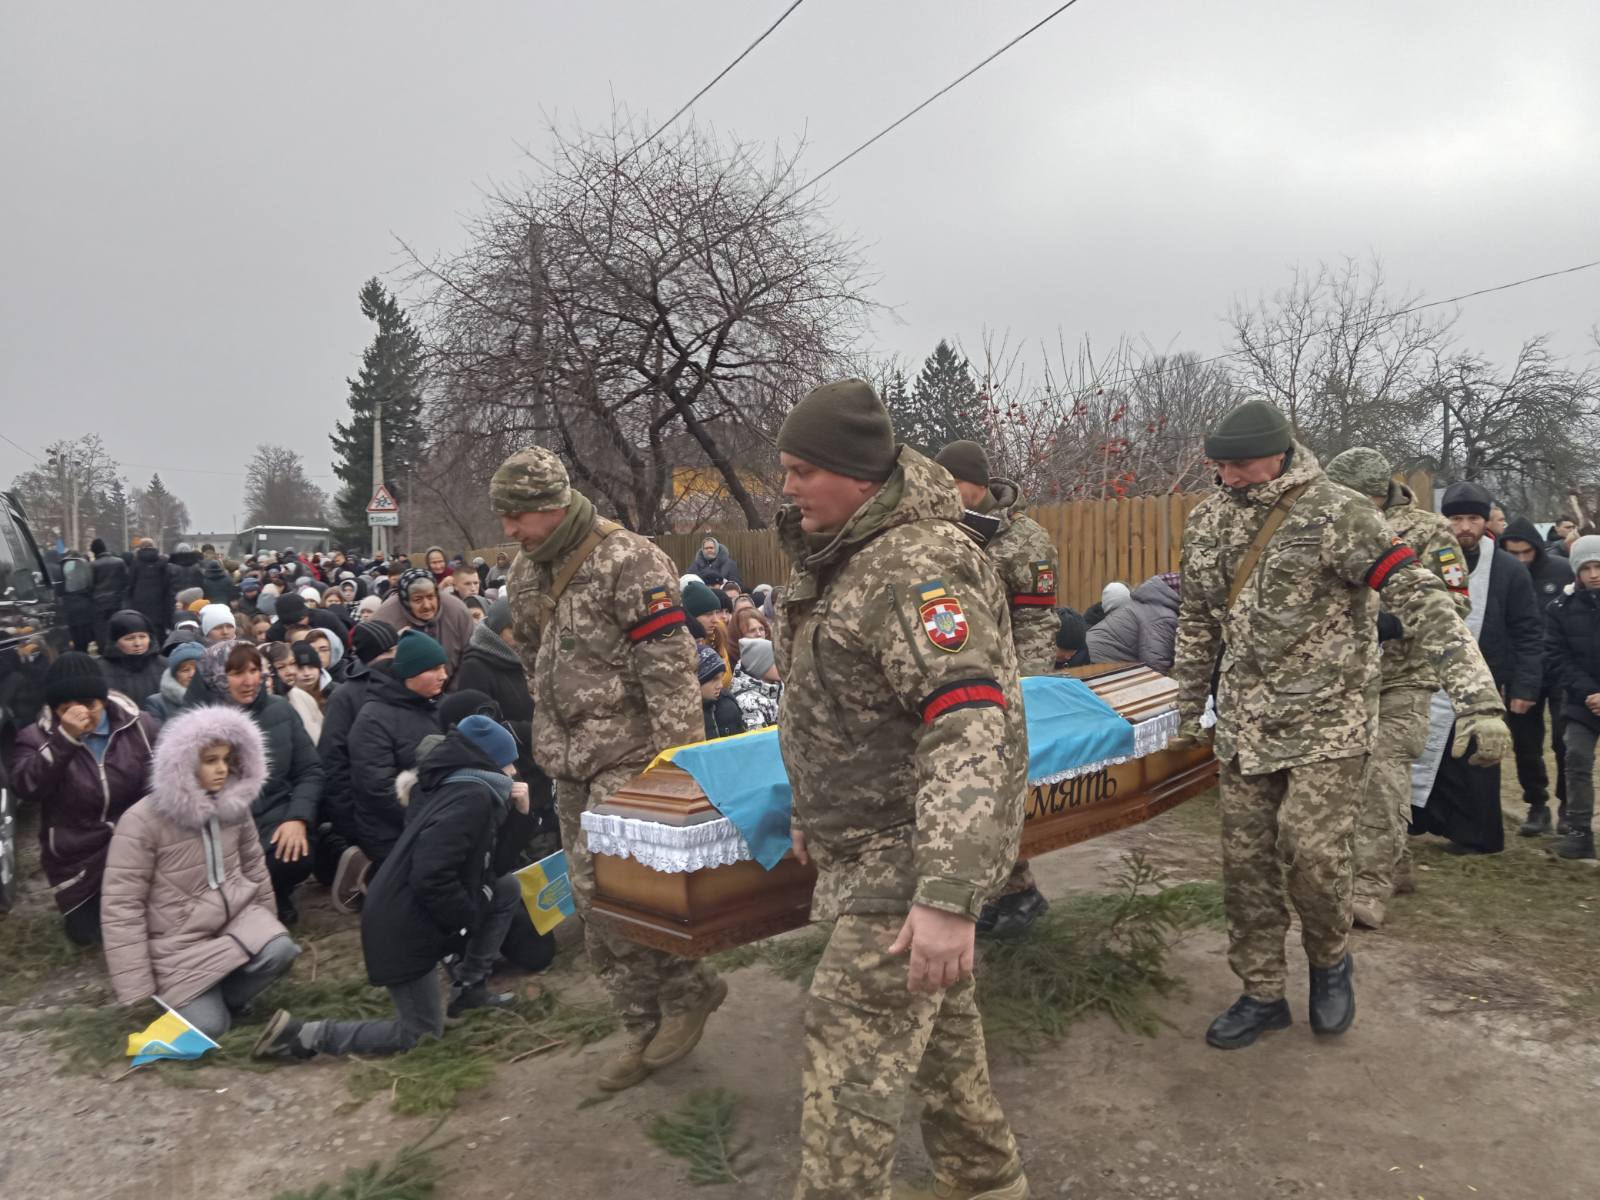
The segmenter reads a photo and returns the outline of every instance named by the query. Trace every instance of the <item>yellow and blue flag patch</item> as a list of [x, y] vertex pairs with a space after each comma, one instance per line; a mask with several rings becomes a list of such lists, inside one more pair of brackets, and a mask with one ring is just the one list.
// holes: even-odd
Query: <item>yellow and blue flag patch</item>
[[575, 910], [564, 851], [558, 851], [537, 862], [516, 872], [525, 906], [537, 933], [546, 934], [567, 917], [573, 915]]
[[218, 1048], [218, 1044], [157, 998], [166, 1012], [143, 1031], [128, 1035], [127, 1054], [133, 1058], [132, 1068], [163, 1059], [178, 1060], [191, 1060], [200, 1058], [209, 1050]]

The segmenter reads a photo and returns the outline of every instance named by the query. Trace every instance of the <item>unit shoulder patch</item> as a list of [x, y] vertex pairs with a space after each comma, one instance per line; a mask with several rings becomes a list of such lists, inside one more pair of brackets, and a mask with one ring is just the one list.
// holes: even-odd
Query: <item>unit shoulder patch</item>
[[961, 650], [968, 640], [969, 628], [966, 616], [957, 597], [944, 587], [942, 580], [934, 580], [913, 587], [912, 592], [917, 597], [918, 611], [925, 632], [932, 644], [942, 650], [953, 653]]

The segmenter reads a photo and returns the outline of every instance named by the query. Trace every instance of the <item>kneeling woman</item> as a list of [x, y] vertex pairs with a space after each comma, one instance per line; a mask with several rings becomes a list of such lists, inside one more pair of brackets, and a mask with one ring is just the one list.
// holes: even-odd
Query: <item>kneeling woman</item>
[[214, 705], [186, 710], [164, 726], [154, 755], [150, 793], [121, 816], [112, 838], [102, 886], [101, 915], [106, 962], [119, 1001], [130, 1006], [157, 997], [210, 1037], [220, 1037], [244, 1008], [291, 965], [300, 952], [277, 917], [275, 897], [250, 809], [268, 775], [262, 732], [243, 712]]

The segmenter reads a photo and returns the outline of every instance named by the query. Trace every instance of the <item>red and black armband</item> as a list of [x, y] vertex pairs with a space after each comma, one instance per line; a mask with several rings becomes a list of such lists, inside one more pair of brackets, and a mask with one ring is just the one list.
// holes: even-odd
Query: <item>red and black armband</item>
[[952, 682], [937, 688], [921, 701], [921, 716], [924, 724], [930, 724], [939, 717], [948, 713], [964, 709], [989, 707], [1006, 708], [1008, 703], [998, 682], [991, 677], [979, 677]]
[[672, 606], [649, 615], [626, 630], [626, 635], [630, 643], [636, 644], [658, 635], [686, 625], [687, 620], [685, 610], [680, 606]]
[[1010, 604], [1013, 609], [1026, 608], [1055, 608], [1057, 598], [1053, 591], [1048, 593], [1013, 593], [1010, 598]]
[[1416, 553], [1408, 546], [1403, 544], [1396, 544], [1387, 552], [1370, 568], [1365, 577], [1365, 583], [1375, 591], [1380, 590], [1393, 577], [1394, 573], [1406, 564], [1418, 561]]

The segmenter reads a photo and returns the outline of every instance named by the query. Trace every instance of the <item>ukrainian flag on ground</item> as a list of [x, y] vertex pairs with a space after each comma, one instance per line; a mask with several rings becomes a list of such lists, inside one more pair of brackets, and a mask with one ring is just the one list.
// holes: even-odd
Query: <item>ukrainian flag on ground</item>
[[133, 1058], [132, 1068], [163, 1059], [189, 1060], [198, 1059], [210, 1049], [219, 1048], [217, 1043], [187, 1021], [158, 998], [166, 1012], [142, 1032], [129, 1035], [127, 1054]]
[[530, 919], [536, 930], [541, 935], [549, 932], [566, 917], [574, 914], [575, 910], [564, 851], [557, 851], [536, 863], [515, 872]]

